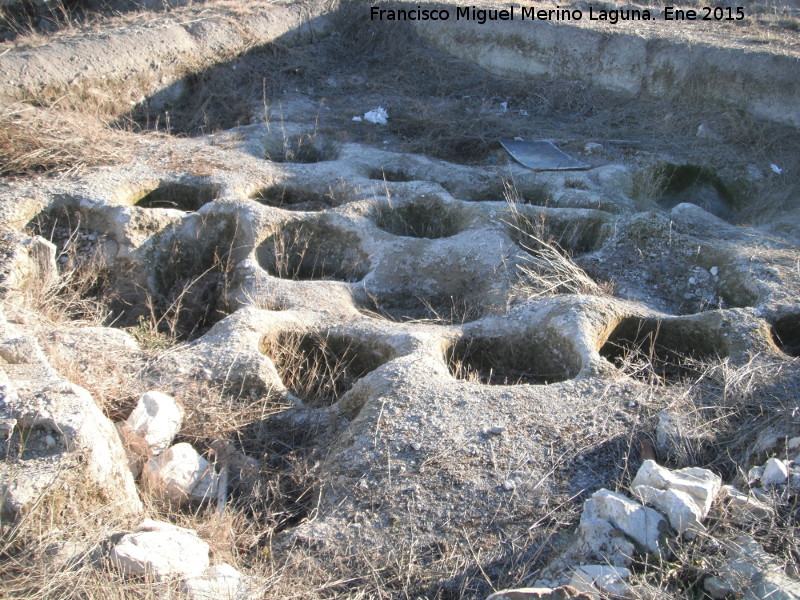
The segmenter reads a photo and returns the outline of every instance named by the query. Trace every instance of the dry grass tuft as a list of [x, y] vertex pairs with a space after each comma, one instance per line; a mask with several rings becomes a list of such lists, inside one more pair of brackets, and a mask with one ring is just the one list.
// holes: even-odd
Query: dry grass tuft
[[92, 166], [111, 164], [127, 161], [129, 156], [121, 139], [121, 134], [112, 131], [101, 122], [84, 114], [65, 112], [55, 107], [43, 109], [23, 104], [0, 107], [0, 176], [20, 176], [45, 173], [60, 173], [73, 171]]
[[611, 282], [597, 283], [580, 267], [572, 259], [571, 252], [565, 248], [571, 246], [571, 238], [580, 238], [583, 233], [578, 224], [570, 232], [562, 232], [560, 237], [556, 238], [544, 213], [535, 218], [524, 215], [518, 210], [518, 196], [513, 186], [505, 185], [505, 196], [511, 216], [507, 222], [517, 242], [526, 252], [523, 263], [518, 267], [519, 277], [516, 287], [518, 293], [526, 298], [532, 298], [560, 294], [585, 294], [603, 296], [613, 294], [613, 286]]

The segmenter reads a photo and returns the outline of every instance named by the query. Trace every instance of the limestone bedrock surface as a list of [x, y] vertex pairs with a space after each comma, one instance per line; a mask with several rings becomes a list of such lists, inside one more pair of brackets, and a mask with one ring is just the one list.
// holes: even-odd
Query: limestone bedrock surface
[[[512, 535], [526, 535], [531, 523], [574, 494], [606, 487], [619, 472], [604, 458], [610, 439], [625, 439], [634, 423], [684, 394], [699, 365], [722, 360], [735, 368], [752, 360], [791, 366], [797, 342], [800, 288], [797, 240], [726, 222], [693, 204], [681, 203], [670, 209], [634, 197], [636, 165], [619, 160], [574, 173], [534, 173], [514, 164], [467, 166], [364, 144], [342, 143], [316, 133], [317, 145], [335, 149], [312, 164], [266, 161], [264, 150], [315, 131], [313, 121], [285, 118], [280, 131], [261, 122], [197, 138], [143, 138], [131, 163], [88, 170], [57, 179], [3, 181], [2, 224], [17, 233], [36, 220], [78, 223], [98, 260], [121, 276], [110, 284], [121, 301], [116, 325], [135, 326], [150, 296], [175, 299], [188, 282], [199, 282], [185, 327], [191, 340], [154, 361], [147, 374], [151, 387], [181, 399], [187, 381], [204, 381], [276, 408], [254, 425], [281, 442], [287, 431], [305, 431], [303, 442], [321, 453], [314, 471], [313, 520], [288, 528], [279, 541], [332, 547], [358, 540], [373, 547], [460, 539], [466, 526], [488, 549]], [[335, 385], [304, 388], [295, 373], [337, 359], [344, 374]], [[636, 541], [657, 551], [659, 515], [640, 506], [646, 534]], [[568, 262], [586, 277], [577, 291], [552, 276]], [[503, 196], [503, 181], [513, 181], [522, 199], [514, 206]], [[605, 531], [621, 565], [631, 549]], [[635, 368], [644, 353], [652, 360], [650, 370]], [[549, 192], [536, 204], [538, 185]], [[294, 347], [296, 370], [286, 352]]]

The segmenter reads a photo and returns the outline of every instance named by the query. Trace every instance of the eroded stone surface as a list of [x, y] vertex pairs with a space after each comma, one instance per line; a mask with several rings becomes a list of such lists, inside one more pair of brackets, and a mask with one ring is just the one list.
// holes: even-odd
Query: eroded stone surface
[[586, 502], [581, 520], [604, 519], [622, 531], [641, 547], [645, 552], [661, 552], [665, 551], [663, 540], [666, 530], [666, 522], [661, 514], [626, 497], [608, 490], [602, 489], [593, 494], [591, 498]]
[[209, 545], [197, 537], [196, 532], [165, 523], [145, 520], [134, 532], [127, 534], [112, 548], [109, 557], [113, 565], [123, 574], [132, 573], [145, 574], [159, 580], [175, 577], [190, 578], [200, 576], [209, 565]]
[[[3, 328], [4, 337], [0, 347], [4, 395], [0, 403], [0, 418], [8, 424], [0, 468], [3, 472], [2, 482], [3, 518], [13, 520], [28, 509], [49, 506], [43, 499], [48, 495], [70, 491], [87, 506], [110, 508], [121, 514], [135, 514], [141, 510], [141, 503], [131, 475], [127, 468], [122, 445], [111, 423], [102, 413], [89, 393], [84, 389], [63, 379], [54, 371], [36, 339], [31, 336], [25, 336], [12, 324], [6, 323]], [[57, 515], [52, 518], [60, 519], [65, 515]]]
[[[569, 173], [528, 171], [495, 152], [466, 165], [407, 152], [393, 118], [358, 139], [332, 132], [369, 108], [349, 98], [347, 109], [323, 107], [307, 88], [253, 113], [251, 124], [192, 138], [143, 136], [129, 164], [84, 170], [59, 179], [3, 181], [2, 223], [14, 232], [48, 218], [77, 223], [99, 265], [125, 275], [110, 285], [120, 299], [117, 325], [137, 326], [149, 296], [189, 305], [181, 344], [147, 365], [147, 385], [175, 395], [201, 382], [204, 402], [231, 393], [242, 406], [260, 405], [264, 410], [243, 426], [249, 436], [238, 469], [258, 478], [259, 461], [278, 445], [317, 453], [277, 550], [301, 546], [332, 552], [365, 545], [380, 552], [413, 542], [431, 547], [463, 541], [464, 530], [480, 539], [484, 551], [522, 534], [562, 502], [609, 484], [634, 458], [615, 445], [656, 411], [685, 398], [709, 365], [724, 361], [726, 368], [782, 366], [781, 385], [791, 378], [798, 342], [797, 229], [783, 215], [766, 230], [738, 225], [737, 211], [708, 180], [685, 193], [656, 198], [643, 193], [649, 161], [681, 167], [666, 149], [640, 151], [635, 144], [579, 140], [568, 150], [593, 163], [591, 170]], [[628, 535], [648, 551], [660, 550], [661, 518], [650, 509], [606, 491], [592, 499], [574, 544], [574, 555], [600, 563], [628, 565], [636, 551]], [[172, 498], [214, 496], [215, 479], [207, 464], [186, 450], [191, 467], [170, 469], [163, 452], [146, 472], [181, 482]], [[667, 458], [679, 460], [706, 445], [692, 422], [663, 414], [656, 447]], [[36, 340], [4, 329], [0, 353], [14, 388], [25, 379], [25, 355], [38, 354]], [[685, 483], [675, 494], [691, 493], [701, 511], [670, 515], [676, 529], [704, 518], [714, 494]], [[163, 30], [168, 51], [195, 51], [183, 25]], [[342, 380], [314, 379], [314, 362], [330, 365], [344, 361]], [[638, 482], [661, 497], [675, 480], [665, 476]], [[152, 105], [182, 95], [178, 84], [148, 98]], [[62, 439], [44, 430], [36, 437], [44, 454]], [[56, 335], [58, 347], [78, 349], [80, 333]], [[567, 282], [546, 278], [565, 265], [574, 267]], [[122, 433], [130, 446], [148, 441], [133, 429]], [[220, 25], [203, 24], [199, 33], [225, 37]], [[298, 341], [294, 363], [284, 357], [288, 340]], [[62, 61], [58, 44], [42, 53]], [[17, 55], [2, 58], [19, 72]], [[482, 98], [488, 112], [496, 98]], [[345, 79], [332, 73], [332, 88]], [[50, 372], [38, 357], [34, 368]], [[163, 84], [175, 83], [168, 68]]]

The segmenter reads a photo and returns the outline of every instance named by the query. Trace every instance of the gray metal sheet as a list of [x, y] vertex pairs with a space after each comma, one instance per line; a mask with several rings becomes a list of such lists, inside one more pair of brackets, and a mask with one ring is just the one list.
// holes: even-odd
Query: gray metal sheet
[[506, 149], [513, 158], [523, 165], [536, 171], [557, 170], [579, 170], [592, 168], [589, 164], [576, 160], [559, 149], [551, 142], [546, 140], [530, 141], [508, 140], [500, 140], [501, 145]]

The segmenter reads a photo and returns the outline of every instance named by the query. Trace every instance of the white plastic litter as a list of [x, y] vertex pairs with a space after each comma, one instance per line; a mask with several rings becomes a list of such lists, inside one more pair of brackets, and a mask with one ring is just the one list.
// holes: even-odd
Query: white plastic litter
[[367, 112], [364, 114], [363, 119], [371, 123], [376, 124], [386, 125], [388, 121], [388, 112], [382, 107], [378, 107], [378, 108]]
[[777, 165], [773, 163], [770, 166], [773, 172], [774, 172], [777, 174], [782, 174], [783, 170]]

